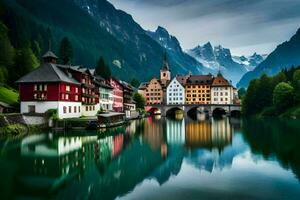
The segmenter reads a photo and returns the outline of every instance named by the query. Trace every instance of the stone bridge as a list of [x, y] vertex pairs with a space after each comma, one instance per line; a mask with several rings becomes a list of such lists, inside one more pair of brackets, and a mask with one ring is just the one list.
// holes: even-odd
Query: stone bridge
[[184, 116], [187, 116], [188, 112], [197, 110], [198, 112], [202, 113], [206, 113], [207, 115], [212, 116], [214, 112], [219, 111], [224, 112], [226, 115], [231, 116], [234, 112], [240, 113], [241, 111], [241, 105], [233, 104], [179, 104], [172, 104], [168, 105], [162, 104], [155, 104], [151, 105], [148, 105], [145, 107], [147, 112], [156, 111], [160, 112], [162, 116], [166, 116], [168, 112], [174, 111], [176, 110], [180, 110], [184, 111]]

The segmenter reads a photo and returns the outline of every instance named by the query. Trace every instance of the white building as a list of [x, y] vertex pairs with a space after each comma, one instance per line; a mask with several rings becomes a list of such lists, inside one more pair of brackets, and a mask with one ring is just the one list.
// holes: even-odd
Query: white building
[[232, 86], [229, 82], [229, 81], [224, 78], [220, 72], [214, 79], [211, 88], [211, 104], [233, 104], [234, 96], [234, 90]]
[[166, 95], [167, 97], [167, 105], [174, 104], [184, 104], [185, 102], [185, 89], [183, 85], [178, 81], [177, 77], [176, 77], [171, 80], [172, 81], [168, 84], [167, 89]]

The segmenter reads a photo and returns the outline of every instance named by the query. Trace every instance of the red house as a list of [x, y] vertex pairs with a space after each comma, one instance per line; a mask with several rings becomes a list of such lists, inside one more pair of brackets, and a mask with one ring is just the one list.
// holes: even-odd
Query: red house
[[113, 88], [113, 110], [116, 112], [123, 112], [124, 108], [123, 110], [123, 87], [121, 83], [117, 80], [112, 78], [110, 78], [110, 84]]
[[44, 113], [51, 109], [57, 109], [59, 118], [75, 118], [83, 115], [88, 116], [95, 116], [99, 108], [99, 88], [95, 86], [92, 76], [88, 69], [78, 66], [69, 66], [56, 64], [57, 57], [49, 50], [43, 57], [44, 63], [34, 71], [26, 75], [17, 81], [19, 84], [21, 107], [21, 113]]
[[44, 113], [50, 109], [57, 109], [59, 117], [62, 118], [81, 117], [81, 95], [80, 84], [78, 81], [68, 74], [63, 72], [56, 63], [57, 57], [53, 53], [49, 51], [43, 56], [44, 62], [42, 65], [32, 72], [26, 75], [17, 81], [19, 85], [21, 108], [21, 113]]

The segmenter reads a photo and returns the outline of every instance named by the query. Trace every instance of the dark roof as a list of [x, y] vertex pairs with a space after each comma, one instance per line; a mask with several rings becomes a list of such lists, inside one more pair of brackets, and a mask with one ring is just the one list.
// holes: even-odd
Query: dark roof
[[227, 80], [223, 77], [221, 73], [220, 73], [216, 76], [218, 77], [215, 77], [212, 83], [212, 86], [231, 86], [231, 85], [228, 80]]
[[147, 85], [150, 83], [148, 82], [143, 82], [139, 85], [138, 89], [141, 90], [143, 90], [147, 88]]
[[72, 74], [67, 74], [60, 69], [56, 64], [49, 63], [45, 63], [33, 71], [24, 76], [17, 81], [15, 82], [20, 83], [26, 83], [45, 82], [63, 82], [75, 84], [80, 84], [79, 82], [74, 79], [71, 75]]
[[187, 80], [187, 84], [212, 84], [213, 78], [213, 76], [211, 75], [194, 75], [190, 76]]
[[49, 50], [50, 51], [48, 51], [41, 57], [44, 58], [56, 58], [57, 59], [58, 58], [53, 52]]
[[93, 77], [95, 77], [95, 80], [94, 80], [96, 84], [98, 84], [100, 87], [109, 89], [113, 89], [113, 87], [111, 87], [111, 85], [102, 77], [98, 75]]
[[190, 76], [188, 75], [179, 75], [177, 76], [176, 77], [177, 81], [182, 85], [184, 86], [185, 85], [187, 81]]

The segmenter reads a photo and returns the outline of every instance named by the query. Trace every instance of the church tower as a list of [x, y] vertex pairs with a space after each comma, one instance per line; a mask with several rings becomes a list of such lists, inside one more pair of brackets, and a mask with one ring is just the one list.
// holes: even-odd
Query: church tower
[[166, 86], [167, 84], [171, 79], [171, 73], [169, 69], [169, 66], [167, 58], [167, 54], [165, 52], [163, 60], [163, 65], [160, 71], [160, 79], [163, 86]]

